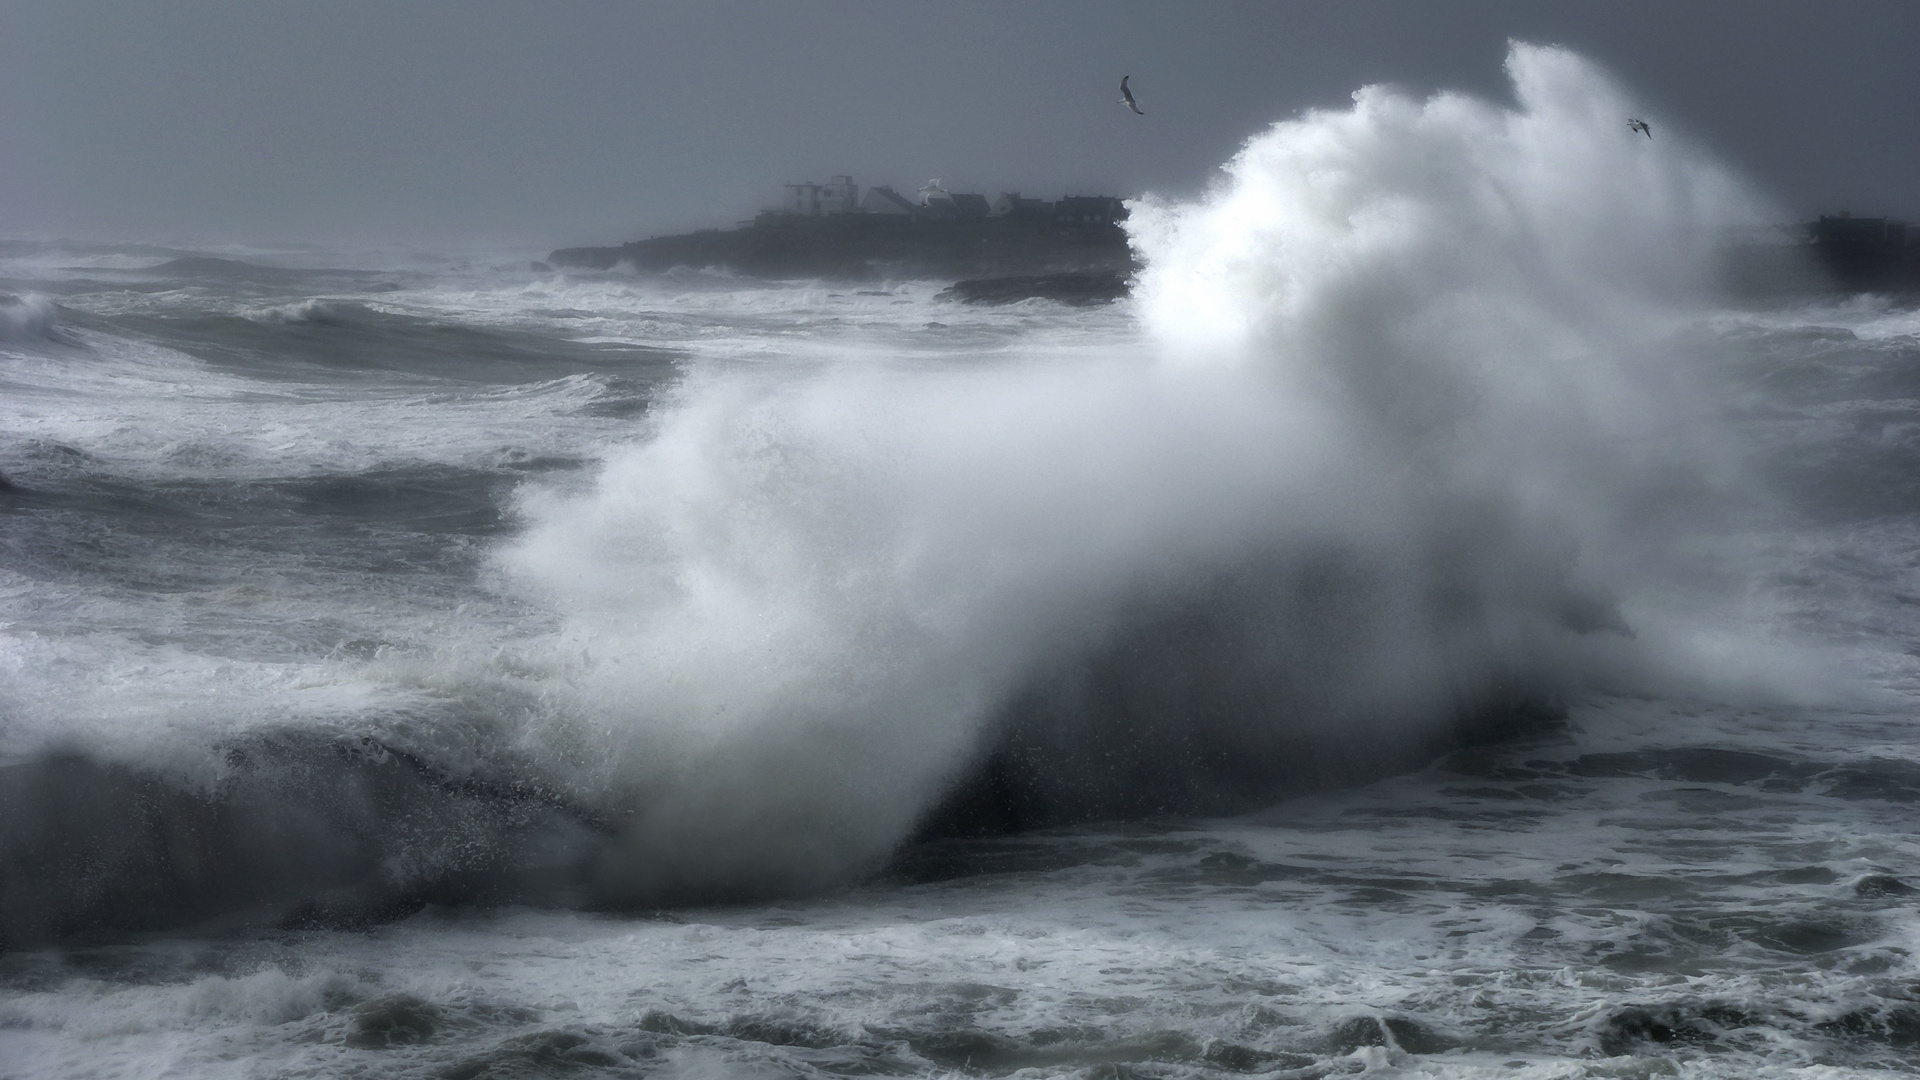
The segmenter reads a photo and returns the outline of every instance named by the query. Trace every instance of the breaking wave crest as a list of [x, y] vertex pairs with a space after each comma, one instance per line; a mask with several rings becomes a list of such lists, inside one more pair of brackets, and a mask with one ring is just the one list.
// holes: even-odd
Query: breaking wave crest
[[1147, 349], [1088, 362], [1038, 358], [942, 374], [839, 367], [800, 375], [726, 374], [693, 379], [654, 418], [650, 439], [609, 456], [591, 492], [530, 494], [525, 535], [499, 557], [509, 576], [566, 617], [565, 642], [592, 658], [540, 738], [592, 745], [582, 796], [631, 811], [597, 870], [596, 891], [623, 901], [814, 887], [873, 866], [906, 837], [1139, 812], [1214, 811], [1409, 764], [1461, 739], [1501, 731], [1595, 677], [1630, 675], [1637, 660], [1629, 602], [1683, 509], [1727, 487], [1733, 472], [1669, 342], [1672, 320], [1711, 291], [1711, 238], [1754, 210], [1734, 179], [1679, 140], [1633, 141], [1622, 96], [1593, 66], [1560, 49], [1515, 45], [1509, 59], [1517, 105], [1365, 88], [1350, 110], [1308, 113], [1252, 138], [1211, 195], [1193, 204], [1145, 203], [1133, 217]]
[[339, 301], [315, 298], [289, 304], [271, 306], [251, 315], [257, 321], [290, 324], [313, 324], [323, 326], [346, 326], [371, 314], [370, 310], [363, 305]]
[[65, 342], [69, 340], [69, 333], [61, 323], [57, 306], [46, 297], [34, 294], [19, 296], [0, 294], [0, 342], [28, 342], [38, 340]]

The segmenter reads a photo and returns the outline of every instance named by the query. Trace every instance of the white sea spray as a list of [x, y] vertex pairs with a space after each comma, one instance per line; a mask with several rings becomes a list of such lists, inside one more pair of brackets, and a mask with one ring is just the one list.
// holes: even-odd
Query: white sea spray
[[[1297, 736], [1354, 756], [1429, 734], [1512, 693], [1558, 696], [1603, 672], [1630, 682], [1639, 652], [1623, 619], [1696, 504], [1737, 499], [1738, 468], [1669, 334], [1712, 293], [1711, 238], [1760, 212], [1735, 179], [1685, 140], [1632, 141], [1621, 93], [1589, 63], [1561, 49], [1513, 46], [1514, 105], [1366, 88], [1349, 111], [1312, 112], [1251, 139], [1213, 194], [1192, 205], [1141, 204], [1134, 217], [1146, 346], [1073, 363], [1036, 359], [959, 372], [876, 371], [863, 365], [695, 376], [652, 416], [646, 441], [609, 454], [589, 494], [530, 494], [525, 534], [502, 553], [502, 566], [567, 619], [566, 642], [596, 657], [553, 722], [606, 748], [582, 792], [639, 813], [603, 872], [616, 897], [818, 886], [881, 860], [1003, 729], [1011, 701], [1060, 672], [1129, 649], [1123, 699], [1155, 701], [1171, 747], [1218, 707], [1219, 691], [1180, 689], [1193, 669], [1180, 641], [1139, 639], [1141, 621], [1230, 580], [1242, 598], [1229, 626], [1200, 630], [1219, 682], [1258, 688], [1259, 699], [1200, 734], [1258, 756]], [[1043, 723], [1097, 743], [1117, 717], [1047, 703]]]

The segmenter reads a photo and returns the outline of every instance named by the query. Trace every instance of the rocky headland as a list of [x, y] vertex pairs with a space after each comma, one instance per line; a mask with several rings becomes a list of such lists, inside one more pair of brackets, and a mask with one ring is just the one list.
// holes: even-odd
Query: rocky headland
[[816, 277], [855, 281], [909, 278], [950, 280], [1095, 274], [1123, 280], [1135, 267], [1124, 229], [1118, 223], [1069, 223], [1015, 216], [940, 220], [915, 219], [902, 216], [848, 214], [816, 217], [766, 215], [747, 227], [656, 237], [612, 247], [565, 248], [553, 252], [546, 260], [551, 266], [608, 270], [624, 264], [641, 271], [664, 271], [678, 267], [724, 269], [734, 273], [771, 278]]
[[[640, 271], [713, 268], [764, 278], [819, 278], [854, 281], [912, 278], [954, 281], [942, 295], [961, 302], [995, 304], [1037, 297], [1081, 304], [1106, 302], [1126, 296], [1136, 264], [1123, 227], [1116, 222], [1069, 222], [1034, 216], [943, 218], [852, 213], [820, 216], [765, 214], [746, 226], [650, 238], [608, 247], [579, 247], [556, 250], [538, 267], [611, 270], [624, 265]], [[1762, 300], [1850, 292], [1879, 292], [1905, 297], [1920, 296], [1920, 228], [1885, 219], [1824, 217], [1759, 243], [1735, 242], [1724, 248], [1723, 279], [1735, 294]]]

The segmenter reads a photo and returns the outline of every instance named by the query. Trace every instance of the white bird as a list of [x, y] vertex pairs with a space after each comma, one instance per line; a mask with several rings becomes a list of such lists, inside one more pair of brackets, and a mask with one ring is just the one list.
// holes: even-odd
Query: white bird
[[1629, 118], [1628, 122], [1629, 130], [1644, 134], [1651, 140], [1651, 134], [1650, 125], [1644, 121], [1636, 118]]
[[1145, 115], [1136, 102], [1128, 86], [1130, 76], [1123, 76], [1120, 86], [1122, 97], [1118, 102], [1127, 106], [1137, 115]]

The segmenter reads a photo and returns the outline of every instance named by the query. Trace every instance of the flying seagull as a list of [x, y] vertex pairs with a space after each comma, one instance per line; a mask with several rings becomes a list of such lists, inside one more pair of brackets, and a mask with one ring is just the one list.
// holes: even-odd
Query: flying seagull
[[1123, 76], [1120, 86], [1122, 97], [1117, 103], [1126, 104], [1136, 115], [1145, 115], [1136, 102], [1128, 86], [1130, 76]]
[[1651, 140], [1651, 134], [1650, 125], [1644, 121], [1636, 118], [1629, 118], [1628, 123], [1628, 127], [1632, 131], [1644, 134]]

